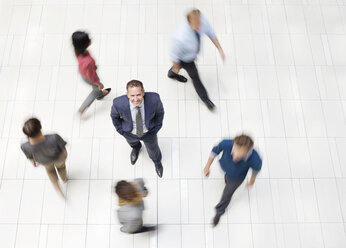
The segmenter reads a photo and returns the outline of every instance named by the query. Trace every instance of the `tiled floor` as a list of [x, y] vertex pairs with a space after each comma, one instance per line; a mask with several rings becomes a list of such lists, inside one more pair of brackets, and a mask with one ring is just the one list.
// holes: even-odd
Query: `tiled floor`
[[[82, 247], [213, 248], [231, 247], [236, 248], [346, 248], [346, 2], [342, 0], [0, 0], [0, 248]], [[163, 127], [159, 134], [159, 141], [163, 154], [164, 178], [158, 179], [147, 153], [143, 150], [135, 167], [129, 164], [130, 148], [124, 139], [115, 132], [109, 115], [112, 98], [124, 94], [126, 82], [133, 78], [143, 81], [147, 91], [156, 91], [161, 95], [166, 113]], [[204, 36], [202, 52], [197, 62], [203, 81], [217, 107], [217, 111], [212, 113], [200, 102], [190, 81], [186, 84], [180, 84], [165, 77], [170, 65], [169, 54], [170, 35], [175, 25], [182, 19], [185, 12], [193, 5], [201, 9], [214, 27], [228, 58], [224, 64], [212, 44]], [[235, 194], [230, 207], [217, 228], [212, 228], [210, 224], [224, 185], [222, 172], [215, 161], [209, 180], [203, 177], [202, 170], [211, 149], [222, 137], [230, 137], [242, 131], [252, 134], [264, 161], [263, 169], [253, 188], [248, 190], [243, 184]], [[67, 140], [69, 156], [67, 166], [70, 180], [64, 188], [68, 197], [66, 203], [57, 196], [48, 180], [43, 168], [33, 168], [18, 147], [25, 139], [21, 131], [22, 122], [31, 115], [40, 117], [45, 132], [57, 132]], [[118, 179], [131, 179], [135, 177], [144, 177], [150, 192], [146, 200], [145, 223], [159, 224], [158, 232], [132, 235], [121, 234], [116, 216], [117, 200], [112, 188]], [[89, 90], [79, 78], [70, 39], [71, 33], [78, 29], [87, 29], [94, 39], [90, 49], [97, 62], [100, 76], [105, 85], [113, 88], [111, 95], [104, 100], [96, 102], [82, 119], [75, 113]]]

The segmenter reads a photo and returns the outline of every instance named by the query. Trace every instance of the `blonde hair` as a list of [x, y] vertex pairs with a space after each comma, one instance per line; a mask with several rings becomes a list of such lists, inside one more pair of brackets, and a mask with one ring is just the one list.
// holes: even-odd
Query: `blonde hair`
[[253, 145], [254, 143], [251, 137], [247, 135], [243, 134], [242, 135], [236, 136], [233, 141], [235, 144], [241, 147], [246, 147], [247, 150], [249, 150], [253, 148]]
[[200, 10], [196, 9], [191, 10], [186, 16], [188, 21], [190, 24], [192, 20], [196, 20], [195, 19], [200, 17]]

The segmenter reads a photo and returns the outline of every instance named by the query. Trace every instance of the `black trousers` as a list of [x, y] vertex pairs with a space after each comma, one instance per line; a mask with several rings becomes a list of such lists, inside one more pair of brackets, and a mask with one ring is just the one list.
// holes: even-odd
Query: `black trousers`
[[162, 157], [160, 149], [158, 145], [158, 143], [157, 134], [148, 132], [141, 137], [136, 136], [131, 133], [126, 133], [126, 131], [123, 135], [127, 141], [130, 146], [137, 151], [141, 149], [141, 140], [143, 141], [147, 149], [148, 154], [149, 156], [153, 161], [155, 165], [160, 164]]
[[230, 179], [226, 174], [225, 177], [225, 182], [226, 184], [220, 201], [216, 206], [216, 215], [220, 216], [224, 214], [225, 213], [225, 209], [227, 208], [236, 189], [241, 185], [245, 178], [241, 179]]
[[180, 64], [183, 69], [185, 69], [191, 78], [193, 82], [194, 87], [197, 93], [203, 102], [204, 101], [208, 99], [209, 99], [208, 94], [205, 88], [200, 79], [197, 68], [194, 62], [194, 61], [188, 63], [181, 61], [180, 60]]

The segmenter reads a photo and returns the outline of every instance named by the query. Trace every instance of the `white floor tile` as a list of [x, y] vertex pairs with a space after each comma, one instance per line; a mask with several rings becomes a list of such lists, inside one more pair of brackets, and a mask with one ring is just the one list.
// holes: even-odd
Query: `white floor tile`
[[251, 215], [251, 219], [253, 223], [273, 223], [274, 221], [274, 216], [273, 201], [270, 190], [271, 184], [269, 180], [263, 179], [257, 179], [253, 188], [249, 191], [250, 203]]
[[293, 223], [297, 222], [297, 216], [296, 212], [295, 199], [292, 183], [290, 179], [273, 179], [271, 181], [273, 201], [275, 218], [276, 222], [281, 223]]
[[65, 207], [65, 203], [57, 193], [54, 189], [51, 183], [47, 181], [45, 185], [44, 193], [44, 197], [42, 211], [42, 219], [41, 223], [48, 224], [63, 224], [64, 222]]
[[[127, 0], [0, 0], [0, 241], [1, 247], [121, 247], [166, 248], [193, 247], [296, 248], [341, 247], [345, 244], [346, 192], [345, 122], [346, 110], [346, 35], [345, 0], [259, 0]], [[165, 109], [164, 125], [158, 134], [164, 170], [163, 178], [158, 178], [151, 160], [144, 146], [135, 165], [130, 164], [131, 148], [123, 137], [116, 132], [109, 115], [113, 99], [126, 93], [125, 84], [132, 79], [142, 80], [147, 92], [159, 92]], [[207, 36], [203, 36], [200, 53], [196, 61], [201, 79], [216, 107], [214, 113], [208, 110], [197, 94], [190, 77], [184, 69], [180, 73], [189, 79], [185, 85], [166, 77], [172, 63], [170, 57], [171, 35], [178, 23], [186, 20], [186, 14], [192, 6], [200, 9], [214, 29], [227, 58], [223, 62], [218, 51]], [[234, 194], [229, 206], [217, 227], [211, 227], [215, 209], [224, 188], [224, 174], [218, 161], [214, 161], [209, 178], [204, 178], [203, 169], [212, 148], [223, 138], [232, 138], [242, 132], [254, 137], [256, 149], [263, 159], [263, 168], [252, 188], [246, 187], [250, 174]], [[21, 130], [25, 120], [33, 115], [41, 120], [43, 133], [59, 133], [68, 143], [67, 171], [70, 180], [61, 187], [67, 196], [66, 202], [55, 191], [43, 167], [34, 168], [21, 151], [20, 144], [28, 140]], [[136, 177], [143, 177], [150, 194], [144, 200], [143, 224], [158, 225], [158, 231], [131, 235], [121, 233], [117, 217], [118, 199], [113, 189], [118, 180], [131, 180]], [[112, 87], [112, 93], [102, 101], [95, 101], [81, 119], [76, 111], [91, 89], [80, 77], [71, 39], [72, 33], [77, 30], [87, 31], [93, 41], [89, 49], [98, 67], [97, 73], [105, 87]]]
[[300, 229], [301, 245], [303, 247], [311, 248], [313, 247], [315, 248], [324, 247], [320, 224], [300, 224], [299, 229]]
[[277, 239], [275, 231], [275, 227], [274, 225], [262, 224], [255, 224], [252, 226], [253, 238], [253, 243], [254, 247], [258, 248], [273, 247], [277, 247]]
[[31, 248], [38, 247], [39, 243], [40, 227], [39, 225], [32, 225], [34, 224], [29, 225], [21, 224], [23, 225], [18, 225], [17, 230], [16, 240], [16, 244], [15, 247], [21, 248], [25, 248], [26, 247]]
[[88, 206], [88, 224], [109, 224], [111, 220], [110, 215], [111, 217], [111, 194], [114, 193], [114, 189], [112, 187], [110, 180], [104, 180], [100, 181], [96, 180], [92, 180], [90, 183]]
[[182, 247], [182, 238], [181, 225], [159, 225], [160, 230], [158, 234], [158, 246], [162, 247], [173, 248], [178, 248]]
[[322, 226], [322, 230], [324, 241], [325, 248], [326, 247], [330, 248], [334, 247], [338, 247], [341, 244], [345, 244], [346, 242], [346, 236], [344, 228], [345, 227], [341, 224], [343, 223], [323, 223]]
[[85, 247], [109, 247], [110, 233], [110, 226], [108, 225], [88, 225], [87, 229], [86, 238], [86, 243]]
[[269, 21], [270, 31], [273, 33], [288, 33], [288, 29], [286, 15], [284, 6], [276, 5], [272, 5], [267, 8], [268, 17]]
[[0, 219], [1, 223], [17, 223], [21, 200], [23, 183], [22, 180], [2, 180], [1, 184], [0, 199], [1, 204], [0, 207]]
[[302, 138], [288, 138], [287, 141], [288, 152], [290, 164], [291, 172], [293, 178], [311, 178], [312, 176], [312, 172], [310, 156], [308, 144], [306, 140]]
[[[88, 202], [90, 189], [89, 180], [69, 180], [67, 186], [67, 190], [66, 197], [67, 201], [66, 203], [64, 219], [64, 223], [69, 224], [86, 224], [89, 207], [88, 209]], [[90, 216], [93, 210], [91, 210]]]
[[181, 212], [180, 207], [179, 181], [180, 180], [163, 180], [158, 182], [158, 224], [175, 224], [180, 223], [180, 217], [181, 219], [180, 212]]
[[205, 247], [205, 243], [203, 237], [204, 231], [204, 227], [201, 225], [182, 225], [182, 247], [185, 248], [191, 247], [196, 245], [197, 247], [201, 247], [201, 248]]
[[28, 181], [25, 181], [23, 185], [23, 189], [21, 202], [18, 223], [33, 223], [37, 224], [41, 222], [42, 209], [43, 203], [45, 184], [44, 180], [32, 180]]
[[269, 139], [268, 137], [266, 144], [266, 150], [268, 158], [269, 173], [271, 178], [290, 178], [291, 176], [290, 164], [288, 158], [287, 145], [285, 141], [283, 139], [277, 138]]
[[294, 182], [294, 192], [296, 200], [297, 203], [301, 203], [297, 209], [297, 212], [298, 216], [302, 216], [302, 220], [305, 222], [318, 222], [320, 221], [318, 209], [316, 193], [314, 181], [311, 179], [302, 179]]
[[66, 248], [81, 247], [85, 247], [86, 243], [86, 230], [85, 226], [81, 225], [65, 225], [62, 239], [62, 247]]
[[236, 247], [247, 248], [253, 247], [253, 243], [252, 232], [253, 232], [252, 228], [250, 224], [229, 224], [229, 235], [230, 243]]
[[309, 137], [324, 137], [327, 135], [326, 132], [325, 121], [324, 119], [322, 107], [320, 102], [316, 101], [302, 101], [302, 109], [304, 114], [304, 118], [307, 135]]
[[316, 194], [318, 203], [318, 207], [320, 215], [321, 222], [342, 222], [342, 217], [337, 187], [336, 183], [334, 179], [331, 180], [327, 179], [315, 179]]
[[2, 246], [7, 248], [12, 247], [14, 247], [16, 236], [16, 224], [3, 224], [1, 225], [0, 226], [0, 239]]
[[298, 224], [277, 224], [276, 227], [276, 235], [278, 243], [278, 247], [301, 247], [300, 236], [299, 231]]

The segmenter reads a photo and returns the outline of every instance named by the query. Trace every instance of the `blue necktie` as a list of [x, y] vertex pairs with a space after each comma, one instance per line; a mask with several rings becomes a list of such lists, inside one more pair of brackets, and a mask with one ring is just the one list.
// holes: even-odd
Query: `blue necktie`
[[196, 31], [194, 30], [197, 40], [198, 49], [197, 52], [201, 51], [200, 50], [200, 34]]

